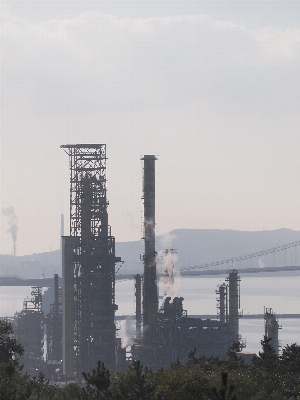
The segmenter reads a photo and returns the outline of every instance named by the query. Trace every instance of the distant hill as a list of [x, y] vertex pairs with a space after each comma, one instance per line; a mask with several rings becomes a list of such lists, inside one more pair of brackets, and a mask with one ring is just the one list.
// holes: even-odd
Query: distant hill
[[[176, 267], [181, 268], [191, 267], [257, 252], [300, 240], [300, 232], [288, 229], [281, 229], [269, 231], [258, 231], [254, 232], [230, 230], [184, 229], [177, 229], [165, 235], [156, 236], [156, 249], [158, 253], [167, 248], [177, 249], [177, 256]], [[61, 276], [61, 254], [59, 249], [55, 251], [25, 256], [17, 256], [15, 260], [12, 256], [0, 255], [0, 276], [10, 276], [15, 275], [27, 278], [41, 278], [45, 275], [51, 278], [55, 272]], [[118, 273], [127, 274], [142, 273], [143, 265], [140, 256], [144, 250], [143, 240], [129, 242], [116, 242], [116, 255], [122, 257], [124, 264]], [[291, 248], [281, 252], [246, 261], [241, 265], [234, 265], [235, 269], [253, 266], [274, 266], [274, 261], [276, 266], [300, 264], [300, 251], [297, 252], [297, 248]]]
[[[226, 230], [176, 229], [166, 235], [156, 236], [156, 247], [157, 253], [167, 248], [177, 249], [177, 257], [176, 266], [181, 269], [200, 265], [258, 252], [267, 249], [271, 249], [282, 245], [300, 240], [300, 231], [296, 231], [288, 229], [281, 229], [269, 231], [260, 231], [250, 232], [246, 231]], [[121, 256], [125, 262], [120, 272], [127, 273], [133, 273], [142, 272], [143, 267], [138, 255], [143, 254], [143, 241], [131, 242], [116, 243], [116, 253]], [[293, 248], [263, 257], [245, 261], [242, 265], [234, 265], [235, 268], [267, 266], [274, 266], [274, 260], [276, 266], [291, 265], [300, 264], [300, 247], [297, 255], [297, 249]]]
[[35, 253], [31, 255], [19, 256], [14, 257], [10, 255], [0, 255], [0, 276], [16, 276], [26, 278], [39, 278], [48, 277], [53, 277], [54, 274], [57, 273], [61, 276], [61, 250], [55, 250], [55, 251], [40, 253]]

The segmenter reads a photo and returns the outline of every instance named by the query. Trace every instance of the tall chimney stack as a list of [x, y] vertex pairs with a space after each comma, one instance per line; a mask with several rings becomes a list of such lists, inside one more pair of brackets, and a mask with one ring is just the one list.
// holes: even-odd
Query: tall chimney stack
[[145, 245], [144, 264], [143, 296], [143, 331], [144, 343], [148, 345], [149, 339], [149, 326], [151, 322], [154, 322], [156, 314], [158, 311], [158, 293], [157, 288], [156, 265], [155, 236], [155, 162], [158, 158], [154, 155], [145, 155], [140, 159], [144, 161], [143, 193], [144, 203], [144, 241]]

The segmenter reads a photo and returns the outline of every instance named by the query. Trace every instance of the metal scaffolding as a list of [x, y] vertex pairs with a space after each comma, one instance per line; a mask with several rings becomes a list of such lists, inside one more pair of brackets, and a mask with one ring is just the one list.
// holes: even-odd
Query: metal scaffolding
[[34, 376], [35, 376], [38, 370], [42, 370], [43, 366], [44, 327], [44, 315], [42, 309], [42, 287], [32, 287], [30, 299], [25, 299], [23, 303], [23, 310], [15, 315], [16, 331], [16, 339], [24, 346], [25, 352], [22, 361], [24, 367], [24, 371]]
[[117, 307], [115, 303], [115, 263], [121, 260], [115, 257], [115, 239], [112, 235], [108, 221], [106, 190], [106, 144], [77, 144], [61, 146], [69, 156], [70, 164], [70, 237], [63, 237], [63, 370], [67, 379], [81, 376], [82, 371], [90, 371], [97, 365], [97, 361], [101, 359], [111, 371], [115, 370], [116, 361], [115, 352], [115, 343], [116, 331], [114, 318]]
[[217, 308], [220, 321], [222, 323], [228, 322], [228, 316], [227, 312], [228, 308], [227, 293], [227, 285], [223, 283], [223, 284], [218, 285], [218, 289], [216, 292], [219, 296], [217, 299]]

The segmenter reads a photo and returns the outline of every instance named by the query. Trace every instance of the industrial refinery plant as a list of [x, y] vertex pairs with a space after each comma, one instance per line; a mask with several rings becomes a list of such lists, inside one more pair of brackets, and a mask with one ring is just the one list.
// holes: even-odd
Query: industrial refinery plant
[[[166, 269], [163, 276], [165, 288], [162, 304], [159, 305], [158, 275], [156, 266], [158, 261], [155, 246], [155, 165], [158, 158], [154, 155], [144, 155], [141, 159], [143, 163], [143, 197], [144, 208], [143, 229], [144, 253], [141, 257], [143, 264], [143, 274], [135, 274], [135, 330], [131, 345], [126, 347], [117, 333], [115, 313], [119, 306], [115, 302], [115, 277], [117, 264], [122, 262], [122, 255], [115, 255], [115, 239], [109, 226], [106, 181], [106, 144], [76, 144], [60, 146], [69, 155], [70, 175], [70, 236], [62, 236], [62, 282], [60, 288], [58, 275], [54, 275], [54, 301], [50, 308], [50, 313], [44, 316], [41, 307], [41, 288], [36, 287], [32, 289], [32, 299], [24, 301], [24, 310], [16, 315], [16, 337], [26, 348], [27, 359], [23, 363], [30, 373], [42, 358], [45, 325], [47, 340], [47, 374], [68, 381], [80, 380], [83, 371], [90, 371], [97, 366], [97, 361], [102, 360], [111, 372], [125, 369], [132, 360], [140, 360], [143, 365], [155, 370], [162, 368], [169, 368], [172, 362], [187, 360], [189, 352], [196, 349], [197, 355], [214, 356], [224, 359], [229, 348], [235, 343], [241, 351], [245, 344], [239, 333], [240, 301], [240, 278], [236, 269], [229, 270], [227, 280], [218, 286], [217, 293], [218, 319], [203, 319], [190, 316], [184, 306], [184, 298], [170, 295], [174, 279], [174, 265]], [[266, 309], [265, 314], [266, 337], [272, 337], [274, 347], [278, 347], [278, 323], [271, 309]], [[175, 249], [165, 249], [165, 256], [173, 254]]]

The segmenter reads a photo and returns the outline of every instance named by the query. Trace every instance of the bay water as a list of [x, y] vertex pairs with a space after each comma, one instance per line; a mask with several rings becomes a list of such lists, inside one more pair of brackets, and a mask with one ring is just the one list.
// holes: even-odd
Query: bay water
[[[290, 272], [291, 273], [262, 274], [241, 274], [240, 290], [241, 310], [244, 315], [264, 314], [264, 307], [271, 308], [275, 314], [300, 314], [300, 273]], [[217, 315], [216, 301], [217, 297], [216, 292], [217, 286], [225, 282], [225, 276], [219, 275], [215, 276], [187, 277], [176, 277], [172, 294], [184, 298], [183, 305], [188, 315]], [[0, 317], [12, 317], [16, 311], [21, 311], [23, 307], [23, 300], [30, 298], [31, 288], [23, 286], [13, 287], [1, 286], [0, 291]], [[264, 318], [249, 319], [240, 317], [240, 333], [246, 342], [246, 347], [245, 351], [258, 353], [261, 349], [260, 343], [264, 334]], [[135, 295], [134, 280], [116, 280], [116, 304], [118, 305], [117, 316], [135, 315]], [[279, 324], [282, 328], [279, 332], [279, 337], [282, 347], [296, 342], [300, 345], [300, 318], [278, 318]], [[134, 331], [134, 320], [127, 322], [126, 332]], [[120, 338], [124, 332], [124, 326], [123, 322], [118, 322]], [[159, 288], [161, 299], [164, 293], [164, 284], [160, 281]]]

